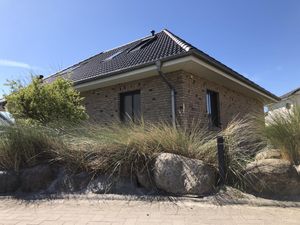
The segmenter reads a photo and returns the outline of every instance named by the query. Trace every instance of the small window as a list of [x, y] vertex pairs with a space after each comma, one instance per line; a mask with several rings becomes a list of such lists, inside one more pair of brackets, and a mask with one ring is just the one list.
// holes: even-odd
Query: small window
[[140, 120], [141, 116], [141, 112], [140, 107], [141, 109], [140, 98], [140, 91], [134, 91], [132, 92], [121, 93], [120, 96], [120, 117], [121, 121], [126, 122], [131, 121], [136, 122]]
[[116, 57], [120, 54], [126, 50], [127, 49], [123, 50], [120, 50], [110, 56], [103, 60], [104, 61], [108, 61]]
[[214, 127], [220, 127], [220, 117], [219, 108], [220, 110], [219, 103], [219, 94], [216, 92], [209, 90], [207, 90], [206, 98], [207, 108], [207, 113], [209, 118], [210, 124]]
[[133, 52], [134, 52], [141, 49], [145, 47], [151, 43], [158, 38], [157, 37], [156, 35], [154, 36], [153, 36], [146, 38], [141, 41], [136, 45], [130, 49], [129, 48], [128, 53]]

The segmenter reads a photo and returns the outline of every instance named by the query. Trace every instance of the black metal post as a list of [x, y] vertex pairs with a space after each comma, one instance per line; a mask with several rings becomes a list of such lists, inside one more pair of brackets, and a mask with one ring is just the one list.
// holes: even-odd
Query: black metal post
[[218, 158], [219, 169], [220, 179], [219, 183], [220, 185], [224, 185], [225, 183], [226, 172], [225, 157], [224, 139], [222, 136], [218, 136], [217, 138], [217, 142]]

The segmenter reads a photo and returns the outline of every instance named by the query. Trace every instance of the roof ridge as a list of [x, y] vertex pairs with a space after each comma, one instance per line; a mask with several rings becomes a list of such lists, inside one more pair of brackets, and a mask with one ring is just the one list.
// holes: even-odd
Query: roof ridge
[[187, 52], [191, 49], [194, 48], [193, 46], [184, 40], [180, 38], [168, 30], [167, 29], [163, 29], [163, 33], [164, 32], [177, 44]]

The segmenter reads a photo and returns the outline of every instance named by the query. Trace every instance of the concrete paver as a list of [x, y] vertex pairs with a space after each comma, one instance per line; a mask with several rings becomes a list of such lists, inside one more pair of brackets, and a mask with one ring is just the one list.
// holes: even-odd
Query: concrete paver
[[10, 224], [25, 225], [33, 225], [37, 224], [42, 225], [141, 225], [194, 225], [202, 224], [227, 225], [275, 224], [283, 224], [300, 225], [300, 208], [261, 207], [253, 207], [245, 205], [233, 205], [219, 206], [211, 204], [193, 202], [189, 201], [174, 202], [156, 201], [137, 201], [115, 200], [92, 200], [76, 199], [37, 201], [28, 202], [9, 199], [2, 199], [0, 202], [0, 224], [6, 225]]

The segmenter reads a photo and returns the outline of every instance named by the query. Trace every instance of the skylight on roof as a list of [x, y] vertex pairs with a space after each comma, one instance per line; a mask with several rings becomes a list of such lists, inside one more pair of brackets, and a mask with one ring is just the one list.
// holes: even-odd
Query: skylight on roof
[[153, 42], [153, 41], [157, 39], [157, 38], [156, 34], [155, 36], [152, 36], [144, 39], [136, 45], [130, 49], [129, 48], [128, 53], [136, 51], [141, 49]]

